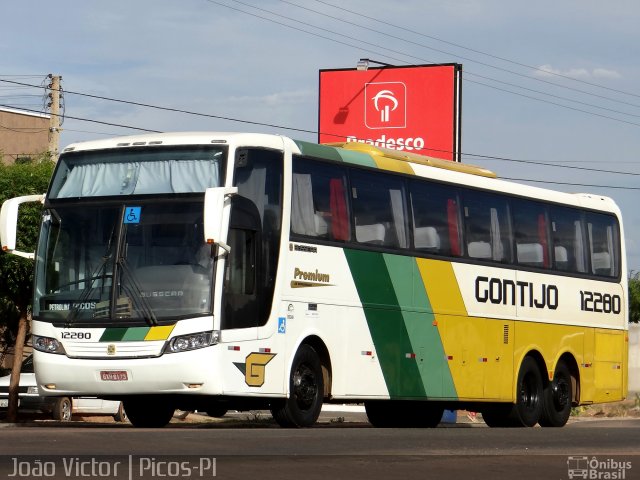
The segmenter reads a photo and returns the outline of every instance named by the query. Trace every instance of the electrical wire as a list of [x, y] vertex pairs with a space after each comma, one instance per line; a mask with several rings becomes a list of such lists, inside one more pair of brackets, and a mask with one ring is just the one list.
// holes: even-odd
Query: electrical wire
[[[67, 94], [77, 95], [99, 100], [110, 101], [129, 105], [142, 107], [171, 112], [224, 120], [247, 124], [263, 126], [283, 130], [294, 131], [316, 135], [320, 133], [330, 134], [327, 132], [319, 132], [315, 130], [304, 129], [280, 125], [261, 122], [251, 121], [235, 118], [190, 111], [186, 110], [149, 104], [73, 91], [66, 91]], [[509, 162], [568, 169], [601, 173], [640, 176], [640, 173], [599, 169], [569, 165], [560, 165], [552, 163], [530, 160], [517, 159], [508, 157], [487, 155], [464, 152], [459, 153], [464, 157], [479, 160], [491, 160]], [[456, 153], [450, 150], [430, 148], [425, 149], [431, 152], [451, 154]], [[94, 120], [76, 117], [67, 117], [73, 119], [83, 121], [107, 124], [106, 122], [101, 122]], [[115, 124], [108, 125], [126, 128], [137, 129], [137, 127]], [[340, 135], [333, 135], [338, 137], [346, 140], [346, 136]], [[158, 131], [141, 129], [153, 133], [159, 133]], [[0, 79], [1, 82], [6, 80]]]
[[[639, 117], [640, 116], [568, 98], [559, 96], [498, 80], [469, 71], [462, 72], [468, 82], [495, 89], [503, 92], [575, 111], [586, 114], [633, 125], [640, 126], [640, 125], [617, 118], [567, 106], [554, 102], [530, 96], [493, 86], [466, 78], [469, 75], [475, 76], [525, 90], [575, 103], [609, 111], [624, 115]], [[431, 60], [395, 50], [376, 44], [307, 23], [258, 7], [248, 4], [239, 0], [231, 0], [242, 5], [264, 12], [332, 34], [336, 35], [397, 54], [423, 62], [432, 63], [438, 63]], [[337, 40], [259, 15], [221, 3], [215, 0], [205, 0], [205, 1], [274, 23], [321, 38], [355, 48], [362, 49], [362, 47]], [[492, 66], [494, 68], [528, 78], [538, 80], [552, 85], [570, 89], [587, 95], [591, 95], [627, 105], [640, 108], [640, 105], [636, 105], [564, 86], [551, 82]], [[373, 52], [388, 59], [401, 62], [405, 61], [379, 52]], [[372, 52], [372, 50], [364, 49], [365, 51]]]
[[[466, 57], [438, 49], [394, 35], [353, 22], [349, 21], [312, 9], [294, 3], [287, 0], [279, 0], [280, 2], [298, 7], [299, 8], [354, 26], [410, 44], [438, 52], [504, 72], [572, 91], [586, 95], [592, 96], [633, 107], [640, 108], [640, 105], [627, 102], [600, 95], [549, 81], [542, 78], [534, 77]], [[616, 111], [607, 108], [589, 104], [583, 102], [545, 93], [516, 85], [508, 84], [515, 87], [533, 91], [544, 95], [548, 95], [606, 110]], [[547, 74], [554, 73], [550, 71], [526, 65], [511, 61], [512, 63], [532, 69]], [[470, 74], [501, 83], [507, 83], [489, 77], [483, 76], [473, 72], [466, 72]], [[275, 15], [279, 14], [257, 7], [252, 7]], [[238, 0], [231, 0], [246, 6], [252, 6]], [[640, 116], [617, 111], [615, 112], [626, 115]], [[640, 95], [631, 94], [624, 92], [619, 92], [627, 94], [640, 97]], [[367, 18], [383, 23], [370, 17], [363, 15]], [[299, 21], [288, 17], [282, 17], [294, 21]], [[560, 76], [569, 79], [573, 77]], [[316, 29], [321, 27], [312, 26]], [[351, 12], [350, 10], [343, 9], [346, 11]], [[600, 86], [595, 83], [594, 86]], [[504, 59], [500, 60], [509, 61]]]

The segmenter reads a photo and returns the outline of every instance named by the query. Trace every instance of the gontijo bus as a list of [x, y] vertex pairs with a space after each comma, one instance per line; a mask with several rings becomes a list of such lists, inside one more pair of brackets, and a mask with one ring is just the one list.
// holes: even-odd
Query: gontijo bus
[[1, 216], [2, 247], [9, 252], [31, 256], [15, 250], [17, 206], [26, 201], [43, 201], [42, 225], [36, 254], [32, 329], [38, 387], [48, 395], [92, 395], [122, 400], [134, 426], [164, 426], [175, 409], [197, 409], [217, 416], [229, 409], [269, 408], [280, 425], [302, 427], [315, 423], [324, 402], [363, 402], [374, 426], [436, 426], [446, 407], [478, 410], [490, 426], [563, 426], [572, 406], [624, 399], [627, 388], [627, 279], [621, 213], [611, 199], [596, 195], [563, 193], [503, 181], [487, 170], [363, 144], [318, 145], [274, 135], [239, 133], [171, 133], [128, 137], [73, 144], [62, 152], [46, 195], [15, 198], [4, 203]]

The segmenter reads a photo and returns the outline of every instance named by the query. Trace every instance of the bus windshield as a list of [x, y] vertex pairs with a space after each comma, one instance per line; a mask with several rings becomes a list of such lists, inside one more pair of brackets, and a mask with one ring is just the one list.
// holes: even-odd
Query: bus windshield
[[210, 247], [204, 242], [202, 197], [195, 199], [190, 194], [189, 198], [175, 198], [163, 201], [156, 199], [131, 204], [89, 205], [70, 205], [51, 207], [45, 214], [36, 261], [37, 275], [33, 318], [54, 323], [79, 324], [146, 323], [152, 325], [186, 317], [211, 314], [211, 285], [213, 273], [213, 261]]

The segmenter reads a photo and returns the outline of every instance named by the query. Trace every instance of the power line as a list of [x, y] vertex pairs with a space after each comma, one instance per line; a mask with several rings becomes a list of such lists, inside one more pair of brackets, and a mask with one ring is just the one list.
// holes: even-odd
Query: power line
[[577, 183], [561, 182], [545, 180], [535, 180], [524, 178], [498, 177], [502, 180], [517, 181], [548, 184], [562, 185], [595, 188], [621, 189], [624, 190], [640, 190], [640, 187], [633, 187], [617, 186], [607, 185], [587, 184]]
[[[231, 0], [237, 3], [261, 11], [329, 33], [353, 40], [400, 55], [424, 62], [435, 63], [427, 59], [395, 50], [320, 27], [301, 22], [293, 18], [284, 16], [268, 10], [248, 4], [238, 0]], [[392, 60], [403, 62], [403, 60], [377, 52], [331, 38], [256, 14], [249, 12], [212, 0], [205, 1], [221, 6], [283, 26], [334, 42], [362, 50], [368, 51]], [[467, 79], [468, 82], [486, 86], [507, 93], [515, 95], [594, 116], [633, 125], [640, 126], [640, 125], [617, 118], [567, 106], [546, 100], [495, 87], [479, 82]], [[471, 72], [465, 72], [465, 75], [474, 75], [486, 79], [537, 93], [596, 108], [611, 111], [623, 115], [640, 116], [574, 100], [566, 97], [562, 97], [497, 80]], [[582, 93], [640, 108], [640, 105], [630, 104], [580, 90], [572, 89]], [[496, 67], [492, 67], [531, 79], [532, 77]], [[546, 83], [564, 88], [571, 88], [540, 79], [535, 79]]]
[[[437, 52], [446, 54], [491, 68], [508, 73], [561, 88], [566, 89], [586, 95], [593, 96], [599, 98], [633, 107], [640, 108], [640, 105], [627, 102], [600, 95], [571, 87], [559, 84], [542, 79], [499, 67], [467, 57], [462, 56], [449, 52], [434, 48], [430, 46], [416, 42], [378, 30], [376, 30], [360, 24], [342, 19], [313, 9], [296, 4], [287, 0], [279, 0], [282, 2], [332, 19], [370, 31], [414, 45], [432, 50]], [[565, 99], [566, 100], [584, 104], [594, 107], [612, 111], [626, 115], [640, 116], [614, 110], [599, 106], [593, 105], [559, 96], [553, 95], [523, 87], [516, 85], [508, 84], [517, 88], [521, 88], [543, 94]], [[289, 20], [298, 21], [289, 17], [283, 16], [274, 12], [250, 5], [238, 0], [232, 0], [234, 2], [276, 15], [280, 16]], [[518, 65], [527, 67], [546, 74], [553, 74], [550, 71], [510, 61], [510, 62]], [[501, 83], [507, 83], [495, 79], [470, 72], [470, 74]], [[361, 16], [383, 23], [385, 23], [374, 19], [365, 15]], [[574, 78], [558, 75], [565, 78], [572, 79]], [[352, 13], [354, 13], [351, 10], [341, 9]], [[317, 27], [312, 25], [306, 24], [313, 27], [321, 29], [321, 27]], [[491, 56], [492, 55], [481, 52], [476, 52]], [[640, 95], [630, 94], [626, 94], [640, 97]], [[330, 32], [340, 35], [342, 35], [336, 32]], [[594, 84], [595, 87], [600, 85]], [[354, 37], [346, 37], [350, 39]], [[424, 35], [430, 38], [428, 35]], [[604, 88], [608, 87], [600, 87]], [[623, 93], [627, 92], [619, 92]]]
[[455, 43], [430, 35], [410, 29], [405, 26], [396, 25], [387, 21], [383, 21], [367, 15], [361, 12], [356, 12], [323, 0], [313, 0], [319, 3], [371, 20], [378, 23], [415, 34], [423, 37], [428, 38], [450, 45], [499, 60], [547, 74], [606, 90], [634, 97], [640, 97], [639, 94], [628, 92], [622, 90], [616, 89], [592, 82], [587, 81], [538, 67], [533, 66], [503, 57], [492, 54]]
[[[126, 100], [73, 91], [67, 90], [67, 94], [82, 96], [94, 99], [115, 102], [130, 105], [170, 112], [231, 121], [239, 123], [263, 126], [267, 127], [316, 135], [322, 133], [315, 130], [304, 129], [241, 119], [197, 112], [187, 110], [161, 106]], [[516, 159], [508, 157], [496, 156], [461, 152], [460, 154], [465, 157], [486, 160], [491, 160], [511, 162], [527, 164], [594, 172], [636, 176], [640, 176], [640, 173], [617, 171], [574, 166], [570, 165], [559, 165], [551, 163], [530, 160]], [[125, 128], [138, 129], [137, 127], [115, 124], [110, 124], [94, 120], [76, 117], [67, 117], [76, 120], [105, 124]], [[426, 149], [432, 152], [449, 154], [454, 152], [449, 150], [430, 148]], [[141, 129], [153, 133], [159, 133], [158, 131]], [[340, 135], [335, 136], [346, 139], [347, 137]], [[330, 132], [322, 132], [328, 134]]]

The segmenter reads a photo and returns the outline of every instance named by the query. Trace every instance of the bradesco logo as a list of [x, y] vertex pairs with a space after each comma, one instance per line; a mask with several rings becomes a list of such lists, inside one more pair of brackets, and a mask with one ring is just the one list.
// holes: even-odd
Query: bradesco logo
[[365, 83], [365, 124], [369, 129], [406, 128], [407, 108], [407, 98], [406, 85], [401, 82], [382, 82], [378, 83]]

